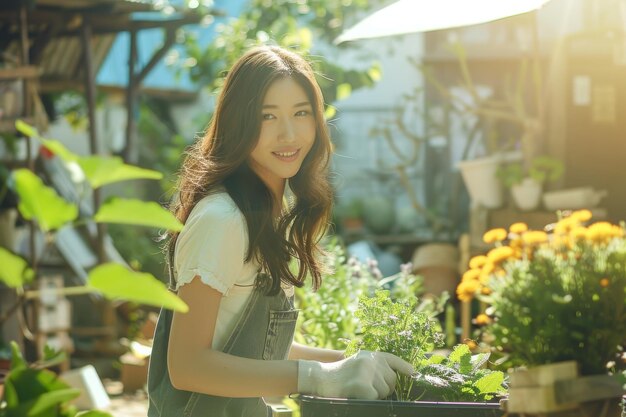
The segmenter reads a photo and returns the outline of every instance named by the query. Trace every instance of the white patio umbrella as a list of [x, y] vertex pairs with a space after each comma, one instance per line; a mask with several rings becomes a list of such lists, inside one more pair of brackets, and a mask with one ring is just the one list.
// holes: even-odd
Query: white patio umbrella
[[537, 10], [550, 0], [400, 0], [374, 13], [345, 31], [335, 40], [336, 44], [353, 40], [374, 38], [411, 33], [453, 28], [483, 23]]

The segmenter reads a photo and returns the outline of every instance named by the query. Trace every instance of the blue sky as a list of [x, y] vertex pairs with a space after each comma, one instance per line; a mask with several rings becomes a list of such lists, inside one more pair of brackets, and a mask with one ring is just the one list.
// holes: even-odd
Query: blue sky
[[[99, 71], [97, 77], [97, 84], [125, 87], [128, 82], [128, 61], [130, 44], [128, 32], [118, 34], [110, 51]], [[174, 67], [169, 67], [165, 63], [163, 58], [147, 76], [142, 85], [145, 87], [170, 90], [174, 89], [193, 92], [198, 90], [189, 78], [186, 73], [176, 76]], [[215, 35], [214, 29], [217, 23], [226, 21], [229, 17], [236, 17], [249, 0], [214, 0], [214, 7], [226, 13], [226, 17], [216, 18], [212, 24], [207, 27], [202, 27], [198, 25], [191, 25], [185, 26], [186, 30], [195, 33], [201, 45], [205, 45], [211, 41]], [[142, 68], [164, 41], [164, 32], [161, 28], [138, 31], [138, 68]], [[184, 51], [181, 45], [175, 45], [171, 48], [179, 53], [181, 62], [185, 59]], [[178, 1], [169, 1], [174, 5]]]

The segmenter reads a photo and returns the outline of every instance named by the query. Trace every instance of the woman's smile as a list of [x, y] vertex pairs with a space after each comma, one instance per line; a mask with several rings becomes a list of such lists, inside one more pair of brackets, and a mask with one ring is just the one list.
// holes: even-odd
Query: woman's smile
[[278, 159], [284, 162], [291, 162], [295, 161], [298, 157], [300, 152], [300, 149], [295, 149], [297, 150], [281, 151], [280, 152], [276, 151], [271, 153]]

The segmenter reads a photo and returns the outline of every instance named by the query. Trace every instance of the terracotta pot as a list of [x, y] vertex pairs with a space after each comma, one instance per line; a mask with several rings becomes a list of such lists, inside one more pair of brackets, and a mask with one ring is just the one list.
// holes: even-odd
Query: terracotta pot
[[4, 385], [5, 379], [8, 374], [8, 370], [6, 370], [0, 369], [0, 402], [2, 401], [4, 393]]
[[445, 290], [450, 294], [454, 294], [458, 283], [458, 271], [459, 253], [458, 249], [455, 245], [443, 243], [431, 243], [420, 246], [415, 252], [412, 259], [413, 269], [415, 273], [423, 277], [424, 289], [427, 294], [432, 294], [438, 296]]

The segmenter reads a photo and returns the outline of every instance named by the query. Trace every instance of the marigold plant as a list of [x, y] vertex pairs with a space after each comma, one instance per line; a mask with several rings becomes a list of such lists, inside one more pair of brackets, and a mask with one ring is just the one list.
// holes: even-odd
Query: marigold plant
[[581, 210], [561, 217], [557, 223], [546, 226], [545, 231], [529, 230], [524, 223], [514, 223], [503, 238], [502, 228], [487, 232], [484, 239], [496, 245], [486, 256], [478, 256], [470, 261], [470, 269], [464, 274], [456, 294], [463, 302], [477, 297], [488, 304], [487, 315], [480, 315], [474, 322], [485, 326], [484, 331], [489, 334], [494, 348], [509, 355], [514, 364], [537, 365], [567, 360], [577, 360], [583, 374], [606, 373], [608, 363], [616, 357], [626, 336], [626, 241], [623, 224], [617, 225], [606, 222], [591, 223], [591, 211]]

